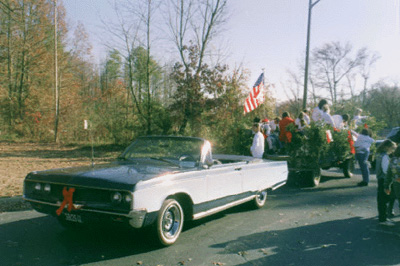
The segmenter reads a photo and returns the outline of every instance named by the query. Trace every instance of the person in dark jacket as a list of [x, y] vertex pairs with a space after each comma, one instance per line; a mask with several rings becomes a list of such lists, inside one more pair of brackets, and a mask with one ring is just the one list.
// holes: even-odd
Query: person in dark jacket
[[385, 180], [389, 167], [390, 160], [389, 156], [396, 148], [396, 144], [392, 141], [387, 139], [379, 145], [377, 149], [376, 168], [376, 175], [378, 182], [377, 199], [377, 203], [379, 220], [380, 224], [390, 226], [395, 225], [391, 221], [387, 219], [387, 204], [390, 200], [388, 193], [390, 193], [387, 188], [385, 190]]
[[386, 176], [384, 184], [385, 192], [391, 196], [388, 206], [387, 214], [388, 218], [394, 217], [393, 209], [396, 198], [399, 203], [400, 201], [400, 145], [398, 145], [396, 149], [392, 155], [392, 157], [390, 160], [388, 172]]

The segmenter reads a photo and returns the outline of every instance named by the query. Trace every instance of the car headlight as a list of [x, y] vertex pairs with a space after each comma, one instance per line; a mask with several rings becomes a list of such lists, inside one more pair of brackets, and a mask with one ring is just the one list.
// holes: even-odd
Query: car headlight
[[44, 187], [44, 191], [46, 192], [50, 192], [51, 190], [51, 185], [50, 184], [46, 184]]
[[124, 200], [126, 203], [131, 204], [131, 203], [133, 199], [133, 198], [132, 194], [126, 194], [124, 198]]
[[40, 183], [36, 183], [34, 187], [36, 189], [34, 190], [40, 191], [42, 187]]
[[111, 197], [111, 201], [114, 203], [120, 203], [122, 199], [122, 197], [121, 193], [117, 192], [113, 193]]

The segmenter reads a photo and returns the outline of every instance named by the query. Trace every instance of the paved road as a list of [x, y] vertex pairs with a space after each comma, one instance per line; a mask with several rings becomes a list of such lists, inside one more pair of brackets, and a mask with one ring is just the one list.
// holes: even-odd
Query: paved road
[[205, 219], [188, 224], [177, 243], [169, 248], [157, 248], [145, 233], [107, 228], [78, 231], [71, 231], [63, 229], [54, 218], [32, 211], [0, 212], [0, 265], [155, 265], [186, 265], [190, 266], [213, 265], [400, 265], [400, 215], [397, 207], [396, 227], [385, 227], [378, 224], [376, 217], [376, 182], [374, 174], [370, 186], [361, 188], [355, 186], [362, 178], [358, 175], [350, 179], [346, 179], [333, 172], [325, 172], [319, 187], [308, 189], [282, 187], [270, 194], [267, 206], [260, 210], [250, 210], [245, 206], [240, 206]]

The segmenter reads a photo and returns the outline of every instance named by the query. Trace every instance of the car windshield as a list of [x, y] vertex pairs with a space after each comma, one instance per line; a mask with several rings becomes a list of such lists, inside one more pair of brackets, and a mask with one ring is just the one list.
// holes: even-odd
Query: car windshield
[[204, 142], [202, 139], [193, 138], [167, 137], [144, 137], [138, 139], [130, 145], [120, 157], [127, 160], [132, 159], [149, 158], [153, 159], [166, 160], [191, 161], [198, 162], [200, 159], [201, 149]]

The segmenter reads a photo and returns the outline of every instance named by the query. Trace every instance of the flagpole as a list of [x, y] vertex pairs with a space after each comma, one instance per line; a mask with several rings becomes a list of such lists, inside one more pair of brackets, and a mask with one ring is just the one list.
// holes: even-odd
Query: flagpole
[[306, 109], [307, 102], [308, 80], [308, 76], [309, 58], [309, 54], [310, 38], [311, 22], [311, 18], [312, 8], [321, 0], [317, 0], [313, 3], [312, 4], [312, 0], [309, 0], [308, 16], [307, 33], [306, 53], [305, 64], [304, 84], [303, 101], [303, 109]]

